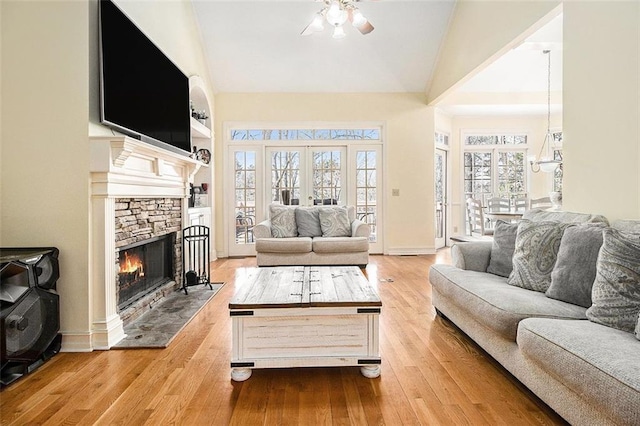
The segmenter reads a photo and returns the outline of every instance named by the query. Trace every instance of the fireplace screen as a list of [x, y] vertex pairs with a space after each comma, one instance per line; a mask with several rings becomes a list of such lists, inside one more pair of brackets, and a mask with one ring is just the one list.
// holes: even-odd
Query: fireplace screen
[[173, 250], [175, 242], [175, 237], [172, 233], [164, 236], [147, 240], [138, 244], [121, 248], [119, 252], [118, 297], [118, 308], [122, 310], [158, 287], [174, 279], [173, 263]]

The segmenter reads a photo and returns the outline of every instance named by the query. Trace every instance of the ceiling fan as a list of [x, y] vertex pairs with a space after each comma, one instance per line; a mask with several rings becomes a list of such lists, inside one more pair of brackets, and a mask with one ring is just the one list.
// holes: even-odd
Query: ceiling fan
[[305, 27], [300, 35], [310, 35], [324, 30], [324, 24], [325, 20], [334, 28], [332, 37], [338, 39], [346, 36], [343, 25], [347, 20], [351, 22], [354, 27], [359, 30], [361, 34], [365, 35], [373, 31], [374, 27], [363, 15], [355, 5], [359, 0], [321, 0], [325, 5], [314, 17], [310, 24]]

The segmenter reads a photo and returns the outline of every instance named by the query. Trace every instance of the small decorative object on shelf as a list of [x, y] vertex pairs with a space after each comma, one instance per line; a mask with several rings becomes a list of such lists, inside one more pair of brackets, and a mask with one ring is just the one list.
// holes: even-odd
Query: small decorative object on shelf
[[205, 182], [201, 184], [201, 187], [204, 193], [206, 193], [208, 188], [208, 184]]
[[200, 149], [196, 151], [196, 155], [195, 158], [205, 164], [209, 164], [211, 159], [211, 154], [209, 150], [207, 149]]
[[206, 119], [210, 118], [209, 117], [205, 110], [196, 110], [196, 109], [193, 104], [193, 101], [190, 101], [190, 104], [191, 116], [196, 119], [204, 125], [206, 124]]

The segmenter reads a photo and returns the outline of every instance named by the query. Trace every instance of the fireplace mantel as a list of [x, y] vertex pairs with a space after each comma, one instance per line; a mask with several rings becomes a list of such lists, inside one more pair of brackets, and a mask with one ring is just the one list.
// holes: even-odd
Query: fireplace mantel
[[[87, 350], [108, 349], [125, 337], [122, 321], [117, 311], [116, 288], [115, 205], [117, 198], [177, 198], [186, 199], [195, 174], [201, 167], [207, 167], [197, 160], [124, 136], [100, 136], [90, 138], [91, 219], [90, 252], [90, 291], [92, 328], [90, 337], [84, 344]], [[187, 216], [187, 202], [183, 202], [182, 213], [183, 228], [186, 224]]]

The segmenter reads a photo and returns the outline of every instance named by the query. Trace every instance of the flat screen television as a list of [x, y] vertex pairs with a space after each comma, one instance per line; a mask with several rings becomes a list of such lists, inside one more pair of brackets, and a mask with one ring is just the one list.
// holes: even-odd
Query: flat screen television
[[101, 0], [99, 12], [100, 58], [100, 105], [101, 123], [148, 143], [186, 155], [191, 152], [191, 133], [188, 77], [110, 0]]

